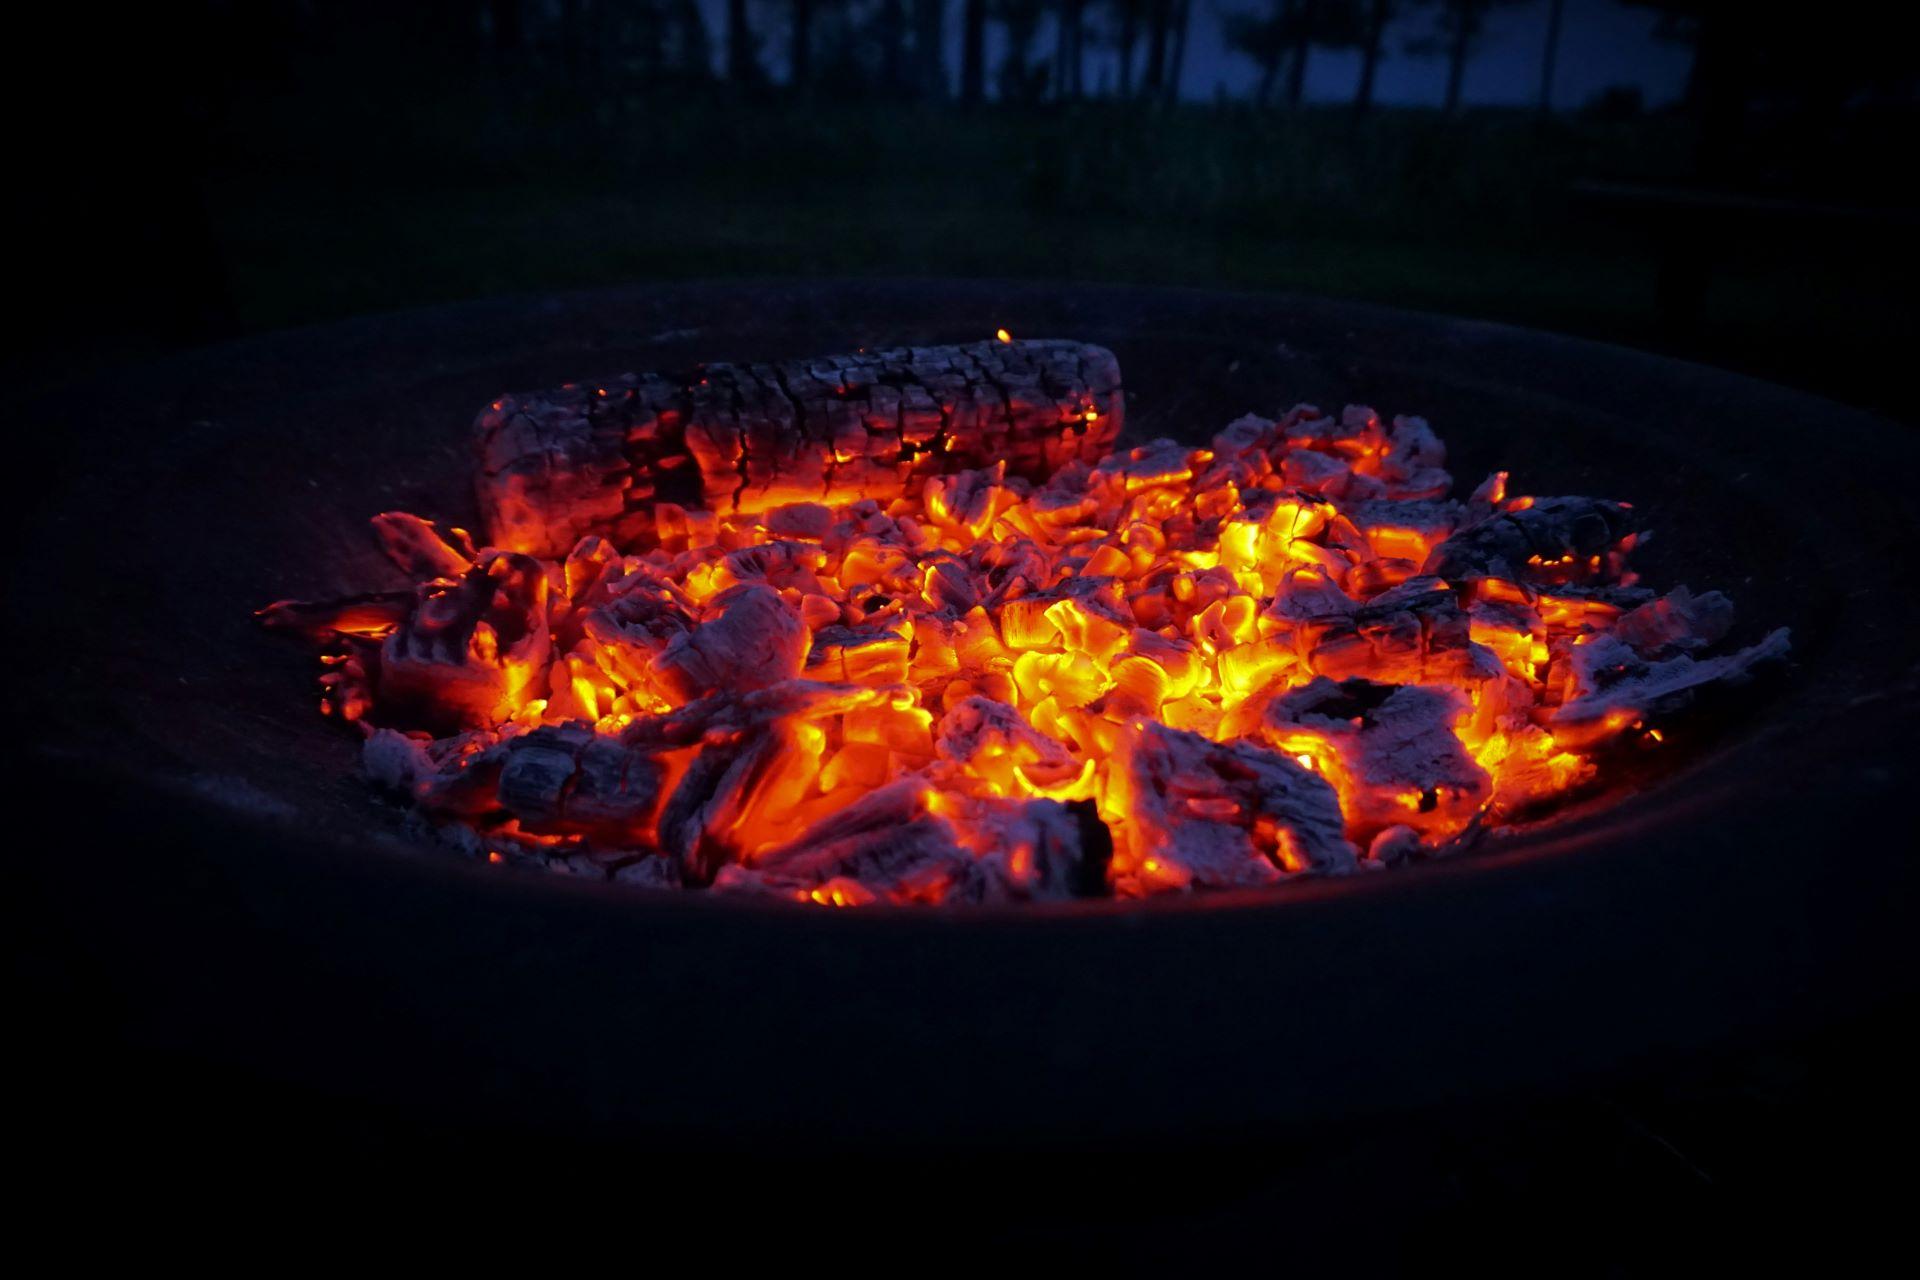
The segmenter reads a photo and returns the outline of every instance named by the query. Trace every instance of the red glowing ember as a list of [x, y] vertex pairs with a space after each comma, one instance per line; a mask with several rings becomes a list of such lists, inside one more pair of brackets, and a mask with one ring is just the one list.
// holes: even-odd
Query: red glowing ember
[[717, 365], [493, 402], [476, 425], [484, 543], [403, 514], [375, 518], [382, 545], [420, 585], [409, 591], [268, 607], [264, 620], [318, 637], [325, 649], [324, 709], [362, 729], [367, 770], [477, 854], [643, 883], [768, 893], [814, 903], [984, 902], [1262, 885], [1424, 857], [1590, 786], [1622, 744], [1658, 741], [1655, 719], [1787, 652], [1784, 630], [1725, 657], [1699, 656], [1729, 631], [1732, 605], [1720, 593], [1654, 595], [1626, 567], [1635, 538], [1626, 504], [1586, 498], [1508, 497], [1504, 472], [1453, 501], [1441, 443], [1422, 419], [1296, 407], [1277, 420], [1245, 416], [1198, 449], [1164, 439], [1116, 451], [1124, 410], [1115, 358], [1085, 343], [1016, 341], [1002, 329], [993, 341], [769, 365]]

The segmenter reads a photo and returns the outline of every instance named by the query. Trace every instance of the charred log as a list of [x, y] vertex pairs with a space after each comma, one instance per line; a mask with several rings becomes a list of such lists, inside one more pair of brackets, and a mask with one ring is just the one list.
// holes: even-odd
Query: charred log
[[1072, 460], [1098, 461], [1118, 434], [1124, 413], [1118, 366], [1109, 351], [1069, 341], [1021, 340], [946, 347], [889, 349], [776, 364], [711, 364], [679, 375], [628, 375], [605, 384], [500, 398], [482, 412], [476, 425], [480, 503], [493, 544], [544, 556], [561, 556], [583, 536], [602, 533], [624, 547], [649, 545], [659, 536], [655, 510], [662, 504], [746, 514], [855, 496], [884, 500], [916, 492], [930, 477], [1006, 462], [1007, 473], [1038, 482]]

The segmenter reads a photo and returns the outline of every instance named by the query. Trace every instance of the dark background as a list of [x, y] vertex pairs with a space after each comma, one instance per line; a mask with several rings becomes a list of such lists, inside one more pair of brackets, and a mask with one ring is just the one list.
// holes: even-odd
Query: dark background
[[[1300, 291], [1534, 326], [1713, 363], [1906, 419], [1915, 337], [1915, 53], [1888, 4], [1786, 3], [1205, 0], [742, 0], [443, 0], [403, 5], [361, 0], [181, 0], [121, 14], [73, 6], [15, 21], [14, 302], [25, 328], [0, 359], [15, 398], [84, 388], [88, 376], [221, 339], [427, 303], [636, 281], [731, 276], [991, 276]], [[1812, 1250], [1831, 1265], [1883, 1238], [1910, 1194], [1914, 1056], [1893, 1010], [1884, 1017], [1742, 1046], [1607, 1088], [1304, 1135], [1290, 1150], [1102, 1155], [1025, 1168], [1018, 1216], [941, 1209], [942, 1232], [1158, 1258], [1203, 1257], [1223, 1244], [1417, 1265], [1446, 1256], [1625, 1274]], [[954, 1172], [903, 1162], [899, 1180], [829, 1171], [791, 1153], [621, 1153], [553, 1150], [236, 1086], [227, 1112], [156, 1115], [115, 1105], [109, 1064], [89, 1064], [91, 1099], [42, 1170], [112, 1196], [152, 1194], [190, 1156], [224, 1165], [215, 1197], [351, 1215], [419, 1197], [601, 1220], [608, 1211], [705, 1213], [777, 1187], [765, 1223], [841, 1247], [927, 1215], [913, 1179], [952, 1189]], [[1150, 1180], [1162, 1188], [1148, 1205], [1109, 1190]]]
[[[1696, 358], [1906, 417], [1905, 362], [1916, 336], [1915, 212], [1907, 191], [1916, 107], [1913, 44], [1890, 23], [1900, 5], [1697, 0], [741, 0], [431, 0], [176, 0], [106, 17], [80, 5], [22, 21], [15, 188], [29, 194], [19, 273], [43, 277], [27, 294], [28, 337], [5, 357], [10, 381], [41, 390], [97, 367], [217, 338], [432, 302], [641, 280], [794, 275], [996, 276], [1301, 291], [1529, 325]], [[977, 18], [982, 36], [976, 71], [964, 36]], [[747, 32], [735, 59], [728, 34], [736, 13]]]

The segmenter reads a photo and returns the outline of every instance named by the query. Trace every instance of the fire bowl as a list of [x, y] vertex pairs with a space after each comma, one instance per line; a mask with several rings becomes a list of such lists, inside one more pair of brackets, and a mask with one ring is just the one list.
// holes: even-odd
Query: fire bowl
[[[1744, 378], [1613, 348], [1495, 326], [1286, 297], [991, 283], [869, 282], [651, 287], [424, 310], [234, 343], [110, 377], [23, 410], [26, 546], [13, 562], [11, 641], [25, 694], [21, 801], [54, 832], [22, 854], [38, 907], [30, 938], [76, 1036], [141, 1062], [483, 1126], [601, 1140], [783, 1136], [851, 1144], [1201, 1140], [1272, 1132], [1309, 1121], [1588, 1078], [1909, 994], [1905, 940], [1916, 884], [1899, 804], [1913, 777], [1917, 614], [1897, 557], [1920, 533], [1911, 496], [1920, 445], [1892, 423]], [[1499, 466], [1530, 492], [1618, 496], [1657, 534], [1637, 557], [1653, 582], [1732, 594], [1745, 628], [1793, 627], [1792, 667], [1690, 723], [1663, 770], [1626, 793], [1412, 870], [1254, 892], [996, 910], [838, 912], [502, 871], [420, 840], [357, 776], [357, 737], [313, 713], [310, 656], [255, 627], [251, 611], [276, 596], [324, 596], [398, 579], [366, 536], [367, 516], [396, 508], [469, 522], [468, 429], [474, 408], [499, 392], [638, 368], [976, 338], [997, 328], [1081, 338], [1113, 349], [1127, 374], [1129, 444], [1158, 434], [1200, 440], [1243, 412], [1353, 401], [1430, 418], [1466, 483]]]

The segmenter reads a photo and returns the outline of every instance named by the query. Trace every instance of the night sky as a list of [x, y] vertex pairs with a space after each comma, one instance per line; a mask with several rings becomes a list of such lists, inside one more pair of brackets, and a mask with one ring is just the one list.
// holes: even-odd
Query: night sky
[[[1681, 91], [1691, 58], [1690, 48], [1654, 37], [1655, 14], [1626, 7], [1614, 0], [1567, 0], [1555, 92], [1555, 107], [1576, 108], [1610, 85], [1639, 87], [1649, 107], [1671, 102]], [[1465, 77], [1464, 96], [1470, 104], [1532, 104], [1537, 95], [1548, 6], [1543, 2], [1495, 10]], [[1184, 97], [1197, 100], [1250, 94], [1259, 72], [1252, 62], [1224, 47], [1221, 16], [1236, 9], [1255, 10], [1264, 0], [1195, 0], [1182, 86]], [[1404, 52], [1406, 43], [1431, 28], [1433, 9], [1412, 9], [1387, 31], [1375, 98], [1385, 104], [1434, 105], [1442, 98], [1447, 69], [1443, 57], [1416, 58]], [[1305, 93], [1314, 101], [1343, 101], [1352, 95], [1358, 71], [1358, 53], [1315, 50], [1309, 64]], [[787, 63], [784, 5], [759, 5], [753, 10], [764, 62], [778, 76]], [[713, 38], [716, 69], [723, 65], [725, 53], [725, 0], [699, 0]], [[1113, 53], [1090, 48], [1085, 69], [1087, 88], [1094, 92], [1117, 75]], [[959, 5], [949, 5], [947, 71], [955, 76], [959, 63]], [[997, 65], [1000, 51], [998, 27], [989, 27], [988, 65]], [[1052, 34], [1044, 29], [1034, 51], [1052, 51]]]

